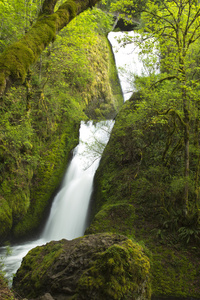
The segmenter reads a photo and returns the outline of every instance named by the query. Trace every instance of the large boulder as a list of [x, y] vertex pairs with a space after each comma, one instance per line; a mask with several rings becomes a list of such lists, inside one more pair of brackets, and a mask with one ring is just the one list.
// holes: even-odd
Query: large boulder
[[21, 266], [14, 279], [13, 287], [21, 296], [30, 299], [54, 299], [58, 300], [69, 299], [87, 299], [109, 300], [116, 299], [118, 300], [123, 299], [146, 300], [151, 298], [151, 292], [149, 274], [150, 264], [148, 259], [145, 255], [142, 247], [124, 236], [108, 233], [89, 235], [69, 241], [63, 239], [57, 242], [53, 241], [43, 246], [37, 247], [31, 250], [23, 260]]

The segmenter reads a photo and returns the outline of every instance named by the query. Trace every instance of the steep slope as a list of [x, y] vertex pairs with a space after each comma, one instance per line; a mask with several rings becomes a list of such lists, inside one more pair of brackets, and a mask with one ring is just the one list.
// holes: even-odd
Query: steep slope
[[[104, 151], [99, 167], [95, 176], [95, 187], [93, 195], [91, 211], [91, 223], [85, 234], [95, 234], [103, 232], [110, 232], [123, 234], [128, 236], [150, 249], [148, 253], [151, 263], [152, 292], [154, 296], [192, 297], [200, 298], [200, 276], [198, 226], [194, 227], [192, 220], [177, 219], [179, 203], [178, 190], [174, 188], [173, 181], [180, 171], [180, 156], [175, 164], [165, 165], [162, 160], [162, 155], [165, 148], [167, 132], [167, 124], [159, 124], [152, 121], [152, 112], [139, 105], [142, 101], [141, 94], [135, 94], [132, 100], [128, 101], [120, 111], [116, 118], [116, 122], [113, 129], [110, 140]], [[187, 234], [183, 235], [183, 228]]]

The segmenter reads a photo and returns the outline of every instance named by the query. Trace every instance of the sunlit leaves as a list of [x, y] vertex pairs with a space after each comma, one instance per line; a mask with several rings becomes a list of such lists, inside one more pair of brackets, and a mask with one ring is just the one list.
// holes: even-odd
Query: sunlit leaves
[[33, 24], [38, 12], [39, 12], [41, 4], [41, 0], [35, 0], [37, 1], [29, 0], [15, 0], [11, 1], [7, 0], [0, 0], [0, 21], [1, 19], [0, 28], [0, 51], [4, 50], [5, 47], [23, 35], [30, 27]]

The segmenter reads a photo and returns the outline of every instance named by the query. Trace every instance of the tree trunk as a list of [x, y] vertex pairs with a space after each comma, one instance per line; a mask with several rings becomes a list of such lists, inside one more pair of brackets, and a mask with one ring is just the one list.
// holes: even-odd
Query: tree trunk
[[185, 154], [185, 169], [184, 173], [185, 181], [184, 195], [183, 212], [184, 216], [187, 216], [188, 212], [188, 208], [189, 190], [189, 165], [190, 161], [189, 148], [189, 118], [188, 101], [185, 88], [184, 86], [182, 95], [183, 99], [183, 103], [184, 121], [184, 136]]
[[7, 48], [0, 56], [0, 98], [4, 94], [7, 89], [12, 83], [17, 82], [23, 83], [24, 82], [28, 71], [31, 65], [36, 62], [43, 50], [48, 46], [50, 42], [54, 41], [57, 33], [69, 23], [74, 17], [90, 7], [91, 7], [101, 0], [67, 0], [61, 5], [55, 13], [53, 11], [58, 0], [45, 0], [40, 13], [36, 22], [31, 28], [28, 33], [24, 35], [24, 37]]

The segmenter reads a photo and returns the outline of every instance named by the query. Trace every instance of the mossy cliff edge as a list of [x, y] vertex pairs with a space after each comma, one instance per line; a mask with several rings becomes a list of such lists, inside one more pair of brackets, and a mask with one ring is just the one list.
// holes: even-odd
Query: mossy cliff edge
[[[55, 42], [45, 51], [36, 64], [29, 72], [23, 87], [13, 87], [1, 101], [0, 140], [0, 243], [11, 237], [18, 238], [32, 235], [40, 225], [52, 195], [59, 185], [71, 156], [71, 152], [78, 142], [80, 120], [111, 118], [116, 114], [123, 101], [114, 62], [113, 55], [106, 37], [107, 28], [101, 29], [100, 19], [107, 18], [108, 24], [111, 24], [111, 19], [99, 10], [95, 9], [85, 12], [74, 20], [66, 29], [62, 31]], [[87, 28], [87, 36], [85, 33]]]
[[[151, 263], [151, 272], [152, 295], [160, 297], [170, 296], [184, 298], [186, 297], [200, 298], [200, 273], [198, 236], [194, 232], [192, 221], [177, 219], [179, 200], [176, 204], [177, 191], [170, 182], [174, 179], [170, 172], [174, 175], [180, 172], [179, 165], [171, 165], [171, 169], [162, 163], [162, 149], [165, 149], [165, 142], [167, 130], [164, 125], [158, 124], [148, 121], [152, 111], [139, 110], [143, 100], [140, 94], [136, 93], [132, 100], [127, 101], [117, 116], [110, 140], [104, 151], [100, 164], [95, 176], [94, 189], [91, 206], [91, 223], [85, 234], [95, 234], [105, 232], [111, 232], [126, 235], [147, 247], [147, 254]], [[142, 118], [138, 116], [140, 112], [147, 115]], [[182, 235], [183, 229], [189, 234]]]

